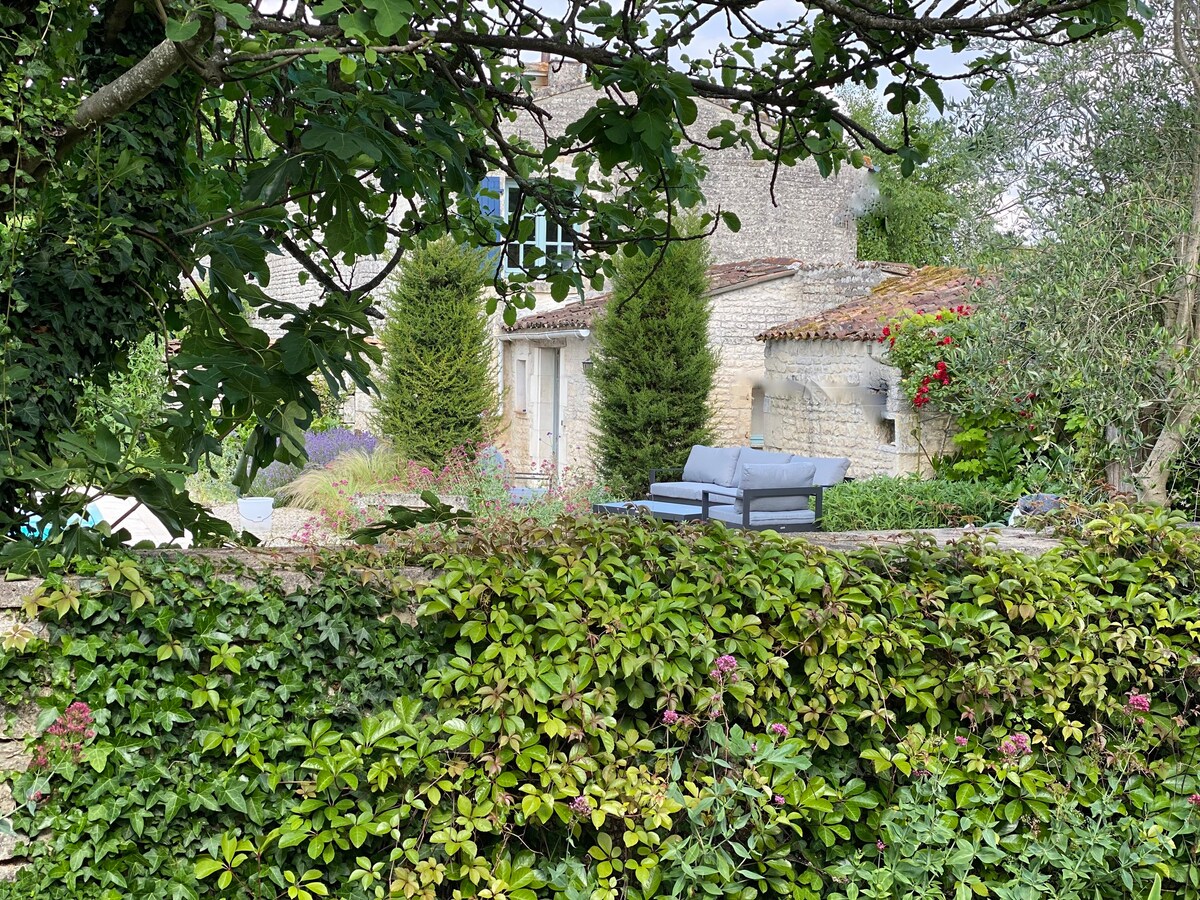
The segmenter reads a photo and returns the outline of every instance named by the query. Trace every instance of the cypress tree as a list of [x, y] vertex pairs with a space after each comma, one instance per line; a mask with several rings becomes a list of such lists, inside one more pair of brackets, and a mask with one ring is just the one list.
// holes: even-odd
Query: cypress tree
[[380, 435], [388, 439], [399, 455], [438, 467], [454, 447], [478, 444], [484, 437], [485, 417], [495, 410], [497, 401], [490, 330], [482, 293], [488, 281], [486, 253], [444, 238], [417, 249], [405, 263], [385, 302], [386, 321], [381, 333], [384, 356], [374, 423]]
[[650, 468], [684, 465], [691, 445], [711, 441], [709, 399], [719, 359], [708, 341], [709, 315], [707, 268], [711, 257], [702, 239], [670, 243], [660, 263], [658, 253], [619, 257], [612, 295], [595, 328], [596, 347], [589, 376], [594, 388], [593, 412], [599, 475], [622, 496], [636, 497], [646, 493]]

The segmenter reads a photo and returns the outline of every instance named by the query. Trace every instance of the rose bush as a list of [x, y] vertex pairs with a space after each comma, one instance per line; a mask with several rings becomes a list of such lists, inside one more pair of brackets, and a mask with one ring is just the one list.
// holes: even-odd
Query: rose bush
[[992, 383], [995, 373], [975, 371], [977, 341], [982, 340], [973, 323], [974, 306], [963, 304], [943, 310], [910, 312], [889, 322], [880, 341], [887, 346], [887, 361], [901, 370], [901, 389], [916, 410], [933, 409], [952, 417], [959, 428], [953, 438], [955, 452], [933, 461], [938, 475], [955, 480], [983, 480], [1008, 487], [1012, 495], [1041, 490], [1065, 490], [1078, 496], [1098, 496], [1106, 493], [1098, 451], [1101, 429], [1082, 410], [1065, 405], [1062, 388], [1030, 372], [1022, 390], [1009, 394]]

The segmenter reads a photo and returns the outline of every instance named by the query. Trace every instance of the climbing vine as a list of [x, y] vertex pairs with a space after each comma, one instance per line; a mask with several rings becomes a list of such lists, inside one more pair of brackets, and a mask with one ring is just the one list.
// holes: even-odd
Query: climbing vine
[[1064, 900], [1189, 895], [1200, 882], [1194, 847], [1200, 824], [1196, 755], [1197, 587], [1200, 542], [1168, 514], [1113, 509], [1038, 558], [998, 550], [979, 536], [945, 548], [926, 542], [841, 555], [776, 537], [585, 519], [550, 529], [517, 524], [425, 543], [430, 574], [405, 568], [406, 554], [359, 550], [300, 560], [295, 571], [267, 572], [216, 558], [112, 558], [55, 573], [28, 600], [49, 633], [2, 640], [0, 697], [11, 704], [39, 694], [40, 724], [28, 747], [35, 766], [13, 781], [18, 832], [46, 835], [23, 850], [31, 862], [0, 898], [102, 898], [509, 897], [513, 900], [675, 896], [833, 898], [1051, 894]]

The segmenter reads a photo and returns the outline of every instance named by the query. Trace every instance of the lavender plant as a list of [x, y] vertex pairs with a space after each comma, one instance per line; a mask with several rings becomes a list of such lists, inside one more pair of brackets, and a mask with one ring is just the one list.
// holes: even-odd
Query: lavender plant
[[339, 427], [321, 431], [309, 431], [305, 433], [305, 445], [308, 461], [304, 468], [280, 462], [273, 462], [258, 474], [249, 493], [256, 496], [275, 496], [285, 487], [291, 483], [304, 471], [325, 468], [339, 457], [351, 451], [373, 452], [378, 442], [376, 437], [366, 432]]

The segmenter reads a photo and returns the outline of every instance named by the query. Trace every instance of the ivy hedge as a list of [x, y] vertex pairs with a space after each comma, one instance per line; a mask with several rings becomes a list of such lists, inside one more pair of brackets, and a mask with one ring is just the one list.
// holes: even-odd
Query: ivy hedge
[[[196, 558], [115, 559], [79, 568], [84, 584], [53, 577], [30, 602], [50, 628], [50, 639], [11, 634], [0, 657], [0, 689], [8, 703], [28, 698], [48, 677], [41, 736], [30, 740], [36, 766], [13, 782], [18, 832], [47, 835], [30, 849], [32, 863], [0, 898], [505, 898], [789, 897], [794, 898], [1182, 898], [1200, 891], [1197, 698], [1199, 537], [1166, 514], [1115, 510], [1039, 558], [999, 550], [979, 536], [942, 549], [930, 541], [845, 555], [771, 535], [654, 526], [626, 518], [570, 520], [552, 528], [506, 525], [423, 549], [437, 578], [415, 587], [403, 567], [412, 551], [337, 552], [302, 563], [306, 586]], [[421, 605], [415, 627], [394, 614], [415, 596]]]

